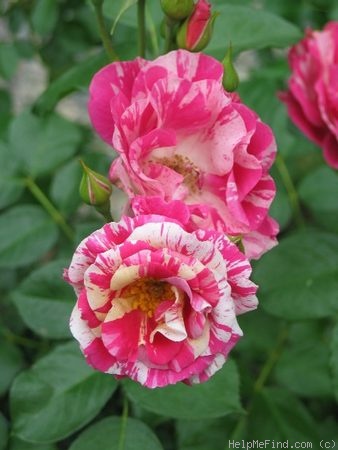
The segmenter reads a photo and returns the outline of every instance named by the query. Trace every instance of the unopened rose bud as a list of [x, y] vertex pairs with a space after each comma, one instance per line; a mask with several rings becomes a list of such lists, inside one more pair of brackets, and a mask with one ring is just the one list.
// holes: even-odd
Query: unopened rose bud
[[109, 203], [111, 192], [112, 194], [112, 187], [110, 182], [107, 178], [100, 174], [94, 171], [85, 165], [83, 161], [80, 161], [83, 169], [83, 174], [79, 189], [80, 195], [83, 201], [88, 204], [97, 207], [101, 207]]
[[232, 45], [230, 44], [228, 48], [227, 52], [222, 62], [224, 69], [223, 81], [222, 81], [224, 89], [229, 92], [233, 92], [234, 91], [238, 88], [239, 82], [239, 78], [237, 73], [233, 64], [232, 55]]
[[164, 13], [170, 18], [174, 20], [182, 20], [189, 16], [192, 12], [194, 8], [194, 0], [161, 0], [161, 6]]
[[181, 48], [196, 52], [203, 50], [208, 44], [212, 36], [214, 22], [219, 13], [215, 13], [211, 14], [211, 4], [206, 0], [198, 0], [192, 13], [181, 26], [177, 34], [177, 44], [179, 48]]

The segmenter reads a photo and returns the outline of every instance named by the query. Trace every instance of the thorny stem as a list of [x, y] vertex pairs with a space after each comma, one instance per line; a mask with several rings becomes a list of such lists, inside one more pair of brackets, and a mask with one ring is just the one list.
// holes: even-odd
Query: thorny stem
[[54, 222], [58, 225], [68, 239], [72, 242], [74, 241], [74, 232], [70, 226], [69, 226], [60, 212], [51, 202], [48, 198], [35, 182], [32, 177], [26, 177], [24, 181], [27, 187], [33, 195], [43, 207], [52, 218]]
[[138, 52], [139, 56], [144, 57], [145, 57], [146, 45], [146, 37], [145, 16], [145, 0], [138, 0], [137, 10], [138, 26]]
[[292, 208], [296, 222], [299, 227], [304, 227], [304, 219], [301, 210], [300, 206], [297, 192], [290, 174], [288, 169], [283, 158], [279, 152], [276, 158], [276, 167], [280, 175], [287, 192], [289, 199], [290, 204]]
[[108, 57], [110, 61], [118, 61], [119, 58], [114, 49], [111, 40], [111, 38], [105, 24], [105, 21], [102, 8], [103, 0], [91, 0], [94, 7], [97, 20], [99, 29], [100, 36], [104, 47]]
[[128, 416], [128, 400], [126, 396], [124, 394], [123, 403], [123, 410], [121, 420], [120, 436], [119, 437], [118, 450], [124, 450], [125, 441], [126, 429], [127, 422]]

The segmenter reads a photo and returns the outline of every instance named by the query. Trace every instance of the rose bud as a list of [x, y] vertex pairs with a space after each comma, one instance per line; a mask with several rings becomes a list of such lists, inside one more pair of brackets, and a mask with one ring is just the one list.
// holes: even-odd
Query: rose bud
[[239, 78], [237, 73], [233, 64], [232, 55], [232, 45], [230, 44], [227, 51], [225, 56], [222, 62], [224, 69], [224, 73], [222, 82], [223, 86], [226, 91], [231, 92], [235, 91], [238, 87], [239, 83]]
[[178, 31], [176, 40], [178, 47], [196, 52], [200, 51], [207, 46], [211, 38], [213, 29], [213, 25], [218, 13], [211, 14], [211, 4], [206, 0], [198, 0], [193, 12], [182, 25]]
[[112, 185], [108, 179], [104, 176], [94, 171], [87, 166], [85, 164], [81, 159], [80, 161], [81, 165], [83, 169], [83, 175], [80, 183], [79, 192], [82, 199], [86, 204], [93, 206], [107, 219], [110, 221], [111, 219], [110, 208], [110, 198], [112, 191]]
[[194, 4], [193, 0], [161, 0], [161, 6], [163, 11], [170, 19], [177, 20], [182, 20], [189, 16], [192, 12], [194, 8]]

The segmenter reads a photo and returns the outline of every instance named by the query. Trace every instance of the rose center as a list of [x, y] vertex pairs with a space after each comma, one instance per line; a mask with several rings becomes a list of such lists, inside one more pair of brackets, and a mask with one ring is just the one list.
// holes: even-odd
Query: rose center
[[126, 287], [122, 296], [131, 300], [133, 309], [138, 309], [145, 313], [150, 317], [152, 317], [157, 306], [164, 300], [174, 300], [175, 296], [170, 284], [150, 277], [146, 277], [137, 280]]
[[178, 154], [176, 154], [171, 157], [164, 157], [159, 159], [160, 163], [170, 168], [176, 172], [183, 176], [183, 183], [189, 188], [190, 192], [196, 192], [198, 189], [199, 169], [186, 157]]

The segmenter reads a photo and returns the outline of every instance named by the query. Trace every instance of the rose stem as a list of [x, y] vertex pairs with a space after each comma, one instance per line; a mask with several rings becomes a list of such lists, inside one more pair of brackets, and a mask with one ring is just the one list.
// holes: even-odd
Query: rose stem
[[137, 8], [138, 30], [138, 52], [139, 56], [144, 57], [145, 57], [146, 43], [146, 37], [145, 16], [145, 0], [138, 0]]
[[123, 402], [123, 410], [121, 420], [121, 424], [119, 440], [118, 445], [118, 450], [124, 450], [125, 439], [125, 435], [128, 416], [128, 401], [126, 396], [124, 393]]
[[173, 38], [173, 24], [172, 20], [168, 17], [166, 17], [165, 20], [165, 38], [164, 53], [168, 53], [171, 50]]
[[304, 226], [304, 219], [302, 214], [297, 192], [284, 159], [280, 153], [276, 156], [276, 167], [280, 175], [287, 192], [289, 199], [290, 204], [292, 208], [297, 226], [302, 227]]
[[110, 61], [118, 61], [119, 58], [114, 49], [112, 45], [111, 38], [107, 30], [105, 25], [105, 21], [102, 8], [103, 4], [103, 0], [91, 0], [94, 7], [97, 20], [101, 39], [106, 52], [108, 56]]
[[52, 218], [54, 222], [58, 225], [68, 239], [73, 242], [75, 237], [74, 232], [70, 226], [66, 223], [65, 219], [60, 212], [51, 202], [35, 182], [32, 177], [26, 177], [24, 181], [27, 187], [33, 195], [48, 213]]

